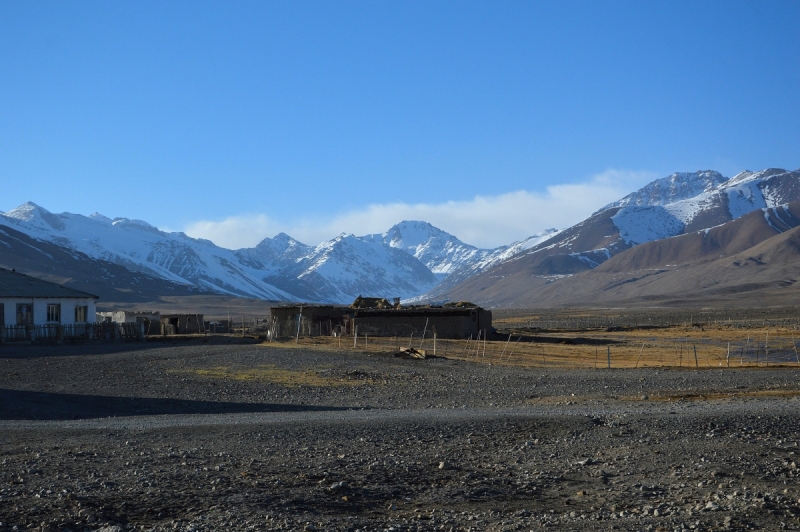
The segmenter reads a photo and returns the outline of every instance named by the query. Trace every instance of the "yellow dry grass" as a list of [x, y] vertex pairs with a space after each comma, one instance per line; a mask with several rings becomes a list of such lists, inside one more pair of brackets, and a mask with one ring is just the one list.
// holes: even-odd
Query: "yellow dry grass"
[[[639, 329], [618, 331], [592, 330], [561, 332], [543, 332], [516, 329], [501, 331], [505, 338], [486, 341], [462, 340], [436, 340], [436, 355], [469, 362], [526, 367], [580, 368], [633, 368], [641, 367], [710, 368], [742, 368], [777, 367], [798, 368], [800, 359], [795, 349], [795, 330], [758, 328], [746, 329], [721, 327], [674, 327], [658, 329]], [[374, 353], [393, 353], [411, 344], [417, 349], [422, 345], [429, 355], [434, 353], [433, 338], [421, 339], [378, 337], [359, 337], [355, 345], [353, 338], [314, 337], [262, 345], [266, 346]]]

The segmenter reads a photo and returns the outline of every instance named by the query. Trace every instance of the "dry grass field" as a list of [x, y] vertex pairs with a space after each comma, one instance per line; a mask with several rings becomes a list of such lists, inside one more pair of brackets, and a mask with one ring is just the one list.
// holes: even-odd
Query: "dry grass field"
[[576, 310], [548, 311], [544, 314], [520, 311], [495, 311], [495, 332], [486, 339], [452, 340], [435, 339], [429, 334], [423, 339], [420, 333], [412, 337], [385, 337], [365, 335], [336, 338], [321, 336], [304, 337], [279, 340], [280, 345], [366, 352], [396, 352], [409, 347], [425, 350], [427, 354], [485, 364], [531, 367], [572, 368], [626, 368], [649, 367], [720, 368], [800, 367], [797, 343], [800, 338], [800, 326], [795, 308], [784, 309], [729, 313], [721, 311], [644, 311], [633, 313], [608, 311]]

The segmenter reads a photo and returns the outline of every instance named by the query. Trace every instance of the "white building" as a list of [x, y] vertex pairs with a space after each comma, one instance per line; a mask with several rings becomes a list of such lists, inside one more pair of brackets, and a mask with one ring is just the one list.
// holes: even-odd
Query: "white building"
[[108, 312], [98, 312], [96, 315], [98, 322], [129, 323], [143, 323], [145, 334], [155, 335], [161, 333], [161, 317], [159, 312], [151, 311], [110, 311]]
[[0, 328], [13, 328], [31, 326], [77, 325], [82, 324], [95, 323], [96, 310], [95, 303], [97, 296], [19, 273], [14, 271], [0, 268]]

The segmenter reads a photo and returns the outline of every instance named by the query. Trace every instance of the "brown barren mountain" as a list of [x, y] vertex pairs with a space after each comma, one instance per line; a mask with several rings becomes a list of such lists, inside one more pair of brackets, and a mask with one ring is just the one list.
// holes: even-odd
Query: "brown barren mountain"
[[672, 306], [763, 305], [796, 304], [800, 295], [796, 282], [800, 275], [800, 202], [793, 202], [785, 208], [759, 209], [737, 219], [713, 228], [647, 243], [622, 251], [594, 269], [573, 275], [554, 275], [540, 271], [541, 260], [534, 263], [526, 262], [523, 257], [505, 263], [463, 283], [448, 295], [451, 299], [467, 299], [491, 306], [525, 307], [602, 306], [644, 306], [665, 305]]

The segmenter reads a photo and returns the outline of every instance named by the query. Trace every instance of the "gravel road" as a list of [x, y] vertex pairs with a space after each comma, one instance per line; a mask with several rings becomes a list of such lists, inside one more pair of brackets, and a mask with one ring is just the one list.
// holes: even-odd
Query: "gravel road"
[[0, 349], [0, 530], [181, 530], [654, 530], [796, 529], [800, 527], [797, 476], [800, 371], [794, 369], [704, 370], [552, 370], [516, 368], [443, 359], [403, 360], [384, 355], [251, 345], [198, 343]]

